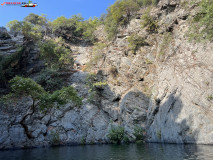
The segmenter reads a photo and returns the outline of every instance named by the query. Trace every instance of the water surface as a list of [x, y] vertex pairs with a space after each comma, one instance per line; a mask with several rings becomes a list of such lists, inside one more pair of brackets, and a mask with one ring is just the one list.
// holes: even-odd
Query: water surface
[[205, 145], [186, 145], [164, 144], [143, 144], [139, 145], [135, 144], [130, 144], [128, 145], [97, 145], [75, 146], [58, 147], [46, 148], [28, 149], [22, 150], [14, 150], [0, 151], [0, 160], [202, 160], [213, 160], [213, 146]]

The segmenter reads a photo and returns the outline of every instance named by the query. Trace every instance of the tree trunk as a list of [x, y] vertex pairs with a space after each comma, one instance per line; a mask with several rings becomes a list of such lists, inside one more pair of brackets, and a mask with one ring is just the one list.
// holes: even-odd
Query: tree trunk
[[33, 99], [33, 103], [31, 109], [32, 111], [29, 113], [28, 113], [25, 115], [24, 116], [20, 122], [20, 123], [24, 129], [25, 133], [29, 139], [30, 139], [34, 138], [32, 134], [29, 130], [27, 124], [26, 126], [25, 121], [28, 116], [32, 116], [35, 111], [35, 102]]

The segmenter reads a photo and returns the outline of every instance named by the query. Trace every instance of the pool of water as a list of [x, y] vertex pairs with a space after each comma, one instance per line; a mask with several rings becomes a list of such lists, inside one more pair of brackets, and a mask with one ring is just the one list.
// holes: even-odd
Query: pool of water
[[213, 160], [213, 146], [209, 145], [186, 145], [164, 144], [143, 144], [139, 145], [135, 144], [130, 144], [128, 145], [97, 145], [75, 146], [58, 147], [46, 148], [28, 149], [22, 150], [12, 150], [0, 151], [0, 160], [197, 160], [195, 159], [202, 160]]

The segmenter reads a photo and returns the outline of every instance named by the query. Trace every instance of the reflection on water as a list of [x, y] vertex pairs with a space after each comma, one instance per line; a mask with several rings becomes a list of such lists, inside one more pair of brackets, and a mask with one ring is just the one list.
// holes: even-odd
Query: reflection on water
[[213, 160], [213, 146], [205, 145], [186, 145], [164, 144], [144, 144], [140, 145], [134, 144], [128, 145], [98, 145], [76, 146], [59, 147], [47, 148], [29, 149], [23, 150], [14, 150], [0, 151], [0, 160], [196, 160], [198, 159]]

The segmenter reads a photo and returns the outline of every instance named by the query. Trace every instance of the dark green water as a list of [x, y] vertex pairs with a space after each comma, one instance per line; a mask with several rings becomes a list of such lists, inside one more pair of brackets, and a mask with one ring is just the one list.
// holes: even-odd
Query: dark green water
[[213, 146], [203, 145], [185, 145], [163, 144], [144, 144], [140, 145], [134, 144], [128, 145], [98, 145], [76, 146], [59, 147], [47, 148], [29, 149], [23, 150], [16, 150], [0, 151], [0, 160], [198, 160], [213, 160]]

